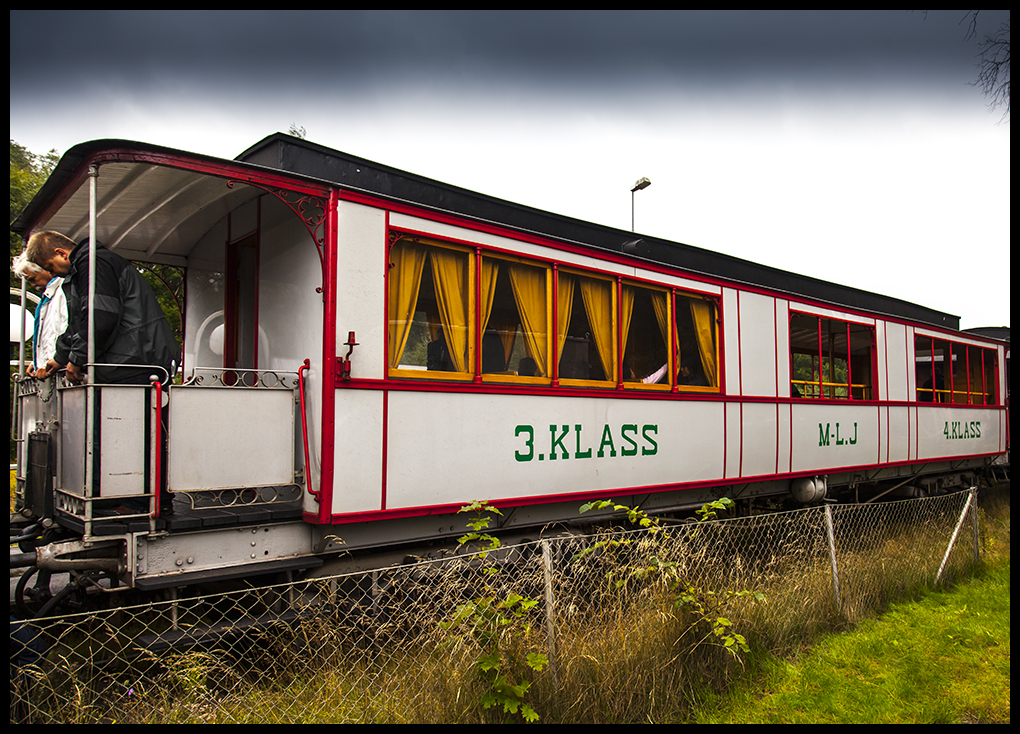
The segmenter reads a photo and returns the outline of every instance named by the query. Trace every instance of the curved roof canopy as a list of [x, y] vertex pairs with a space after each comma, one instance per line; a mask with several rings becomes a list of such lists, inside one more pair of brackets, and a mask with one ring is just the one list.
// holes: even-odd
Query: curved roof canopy
[[77, 145], [62, 157], [50, 178], [23, 213], [12, 223], [11, 230], [27, 238], [33, 232], [45, 229], [59, 231], [77, 242], [89, 235], [90, 167], [97, 171], [97, 239], [112, 250], [133, 261], [186, 265], [192, 247], [214, 224], [241, 205], [268, 191], [292, 190], [301, 195], [327, 196], [330, 185], [244, 163], [226, 161], [127, 141], [105, 140]]

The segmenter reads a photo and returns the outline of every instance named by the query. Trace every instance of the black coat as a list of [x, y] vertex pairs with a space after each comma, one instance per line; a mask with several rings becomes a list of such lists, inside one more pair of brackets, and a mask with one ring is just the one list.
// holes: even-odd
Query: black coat
[[[180, 348], [158, 302], [147, 281], [130, 262], [97, 243], [95, 293], [96, 383], [108, 383], [145, 381], [149, 374], [159, 374], [161, 379], [173, 374], [175, 364], [180, 364]], [[58, 340], [54, 360], [61, 364], [72, 363], [81, 367], [87, 363], [89, 248], [87, 238], [77, 245], [69, 257], [71, 266], [63, 285], [68, 305], [68, 328]], [[150, 367], [161, 367], [165, 374]]]

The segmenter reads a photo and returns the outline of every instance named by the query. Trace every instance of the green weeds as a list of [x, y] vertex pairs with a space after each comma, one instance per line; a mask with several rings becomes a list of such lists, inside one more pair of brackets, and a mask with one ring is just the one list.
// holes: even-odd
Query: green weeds
[[[750, 651], [745, 637], [734, 629], [733, 623], [728, 617], [729, 611], [738, 600], [750, 599], [763, 604], [767, 600], [764, 594], [747, 590], [725, 590], [717, 592], [692, 583], [677, 562], [660, 559], [660, 548], [646, 548], [647, 557], [638, 563], [612, 571], [618, 577], [617, 585], [622, 586], [630, 579], [647, 580], [654, 575], [665, 585], [673, 607], [682, 614], [693, 618], [680, 637], [686, 638], [690, 633], [696, 637], [687, 649], [688, 653], [693, 653], [699, 645], [716, 644], [740, 662], [742, 654]], [[580, 512], [610, 508], [625, 513], [629, 522], [648, 531], [652, 538], [663, 531], [660, 521], [637, 508], [616, 504], [612, 500], [587, 503], [581, 507]], [[735, 502], [725, 497], [704, 505], [696, 511], [701, 523], [716, 519], [719, 513], [732, 509]], [[635, 542], [627, 538], [619, 539], [615, 538], [594, 543], [574, 558], [579, 558], [606, 548]], [[699, 533], [696, 528], [691, 534], [692, 539]]]
[[[471, 642], [477, 647], [477, 655], [472, 665], [475, 675], [484, 687], [480, 700], [484, 709], [501, 708], [505, 714], [520, 715], [526, 722], [536, 722], [540, 717], [526, 697], [532, 684], [525, 671], [540, 672], [548, 663], [548, 656], [534, 651], [520, 652], [522, 644], [526, 644], [531, 635], [530, 614], [539, 602], [511, 591], [501, 598], [488, 584], [483, 595], [457, 606], [450, 621], [440, 623], [440, 628], [455, 633], [451, 643], [460, 644]], [[460, 512], [474, 512], [477, 519], [467, 524], [471, 531], [458, 539], [459, 544], [477, 543], [481, 546], [475, 556], [486, 561], [490, 553], [500, 547], [500, 540], [487, 532], [494, 514], [502, 514], [498, 509], [481, 501], [461, 508]], [[484, 567], [485, 576], [492, 577], [498, 573], [498, 567], [490, 564]]]

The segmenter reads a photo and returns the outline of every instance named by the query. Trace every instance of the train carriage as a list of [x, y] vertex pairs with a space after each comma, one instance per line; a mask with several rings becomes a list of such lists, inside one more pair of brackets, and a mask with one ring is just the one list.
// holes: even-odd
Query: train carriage
[[[440, 183], [277, 133], [229, 161], [127, 141], [94, 141], [71, 149], [12, 229], [27, 238], [34, 230], [57, 230], [77, 241], [90, 236], [132, 261], [183, 267], [182, 366], [175, 380], [155, 376], [151, 387], [61, 384], [52, 394], [33, 380], [18, 381], [19, 480], [36, 567], [109, 574], [128, 587], [155, 588], [314, 567], [340, 551], [385, 547], [456, 536], [464, 528], [455, 511], [472, 500], [485, 499], [504, 510], [504, 526], [526, 528], [575, 519], [579, 503], [595, 498], [628, 499], [652, 512], [682, 511], [724, 494], [738, 500], [790, 495], [803, 502], [897, 489], [926, 492], [980, 479], [1007, 450], [1006, 342], [958, 331], [958, 318], [920, 306], [683, 245], [562, 217]], [[149, 510], [109, 518], [103, 509], [118, 499], [143, 500]], [[173, 495], [174, 514], [161, 513], [157, 494]]]

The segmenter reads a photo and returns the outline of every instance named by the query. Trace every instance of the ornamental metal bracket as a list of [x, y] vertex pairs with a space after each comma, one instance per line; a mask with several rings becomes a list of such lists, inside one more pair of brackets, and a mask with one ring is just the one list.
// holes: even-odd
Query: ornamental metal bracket
[[317, 250], [323, 275], [323, 280], [325, 283], [325, 236], [328, 208], [328, 201], [325, 197], [301, 194], [288, 189], [261, 184], [255, 181], [249, 181], [237, 182], [229, 179], [227, 186], [232, 188], [238, 183], [260, 189], [274, 196], [290, 209], [302, 221], [313, 241]]

